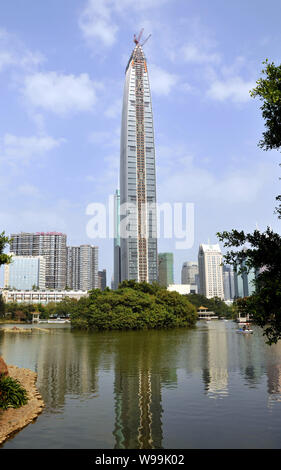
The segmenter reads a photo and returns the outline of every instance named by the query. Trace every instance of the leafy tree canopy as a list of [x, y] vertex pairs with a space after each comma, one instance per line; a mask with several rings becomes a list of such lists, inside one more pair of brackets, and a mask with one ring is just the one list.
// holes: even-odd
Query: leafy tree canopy
[[[227, 252], [225, 259], [227, 263], [238, 265], [243, 261], [247, 261], [245, 268], [248, 272], [253, 267], [258, 273], [255, 284], [255, 294], [236, 302], [239, 309], [251, 315], [256, 323], [263, 328], [269, 344], [276, 343], [281, 337], [281, 238], [279, 234], [272, 231], [268, 226], [266, 231], [262, 233], [256, 230], [252, 233], [234, 230], [217, 234], [219, 239], [224, 242], [224, 247], [235, 248]], [[257, 86], [250, 92], [252, 97], [258, 97], [262, 102], [261, 110], [265, 123], [265, 131], [262, 139], [258, 145], [265, 150], [280, 150], [281, 146], [281, 65], [277, 66], [267, 60], [263, 63], [265, 67], [262, 71], [262, 77], [257, 80]], [[279, 203], [275, 212], [281, 220], [281, 194], [275, 198]]]

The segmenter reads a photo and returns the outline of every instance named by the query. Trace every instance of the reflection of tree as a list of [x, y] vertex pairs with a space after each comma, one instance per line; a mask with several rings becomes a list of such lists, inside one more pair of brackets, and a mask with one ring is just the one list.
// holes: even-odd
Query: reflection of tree
[[115, 438], [115, 448], [147, 449], [156, 448], [162, 448], [162, 441], [163, 437], [162, 428], [161, 386], [165, 383], [172, 383], [176, 378], [174, 370], [168, 368], [169, 355], [173, 347], [173, 343], [163, 342], [166, 337], [166, 332], [129, 332], [124, 335], [120, 334], [120, 343], [116, 348], [114, 393], [115, 397], [115, 428], [113, 433]]
[[278, 360], [280, 356], [281, 352], [281, 344], [277, 343], [276, 345], [270, 347], [267, 356], [267, 378], [268, 392], [270, 401], [281, 401], [281, 365]]
[[94, 335], [90, 336], [84, 333], [77, 334], [54, 329], [48, 334], [37, 335], [41, 344], [37, 344], [38, 350], [38, 360], [37, 364], [38, 382], [38, 386], [48, 409], [55, 411], [65, 404], [65, 394], [82, 395], [89, 394], [97, 391], [98, 387], [98, 372], [102, 354], [101, 343], [97, 341]]

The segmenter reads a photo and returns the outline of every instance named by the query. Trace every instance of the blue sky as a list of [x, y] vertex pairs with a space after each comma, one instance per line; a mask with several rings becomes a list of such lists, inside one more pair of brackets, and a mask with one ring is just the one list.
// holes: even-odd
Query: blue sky
[[0, 92], [1, 100], [0, 123], [0, 229], [8, 233], [22, 231], [62, 231], [68, 235], [68, 244], [92, 243], [100, 247], [100, 269], [107, 268], [109, 286], [112, 272], [112, 240], [89, 239], [85, 230], [90, 218], [85, 209], [92, 202], [106, 203], [119, 184], [119, 143], [124, 70], [133, 47], [133, 34], [144, 28], [144, 37], [151, 33], [151, 37], [144, 47], [148, 63], [153, 105], [156, 146], [158, 202], [190, 202], [195, 204], [195, 238], [193, 247], [188, 250], [175, 250], [174, 240], [159, 240], [159, 251], [173, 251], [175, 260], [175, 281], [179, 283], [181, 266], [184, 261], [196, 259], [199, 243], [216, 242], [216, 232], [235, 228], [250, 231], [257, 225], [262, 231], [268, 225], [279, 231], [278, 220], [273, 213], [275, 196], [280, 193], [279, 170], [280, 153], [266, 152], [256, 147], [264, 129], [258, 100], [250, 99], [249, 92], [259, 76], [264, 58], [281, 63], [280, 0], [240, 0], [233, 1], [217, 0], [50, 0], [46, 2], [35, 0], [15, 0], [0, 4]]

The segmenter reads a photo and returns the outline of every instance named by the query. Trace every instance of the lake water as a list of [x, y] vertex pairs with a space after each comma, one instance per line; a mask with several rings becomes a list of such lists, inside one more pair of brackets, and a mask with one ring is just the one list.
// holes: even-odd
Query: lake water
[[281, 448], [281, 343], [270, 347], [266, 345], [260, 329], [254, 327], [254, 335], [240, 335], [235, 332], [237, 325], [232, 322], [218, 321], [206, 322], [202, 321], [192, 330], [90, 333], [71, 330], [69, 326], [59, 325], [47, 325], [51, 333], [15, 334], [0, 333], [0, 352], [8, 364], [31, 369], [38, 374], [37, 386], [46, 404], [44, 411], [35, 422], [26, 427], [2, 446], [8, 449], [56, 449], [99, 449], [114, 448], [133, 449], [165, 448], [170, 449]]

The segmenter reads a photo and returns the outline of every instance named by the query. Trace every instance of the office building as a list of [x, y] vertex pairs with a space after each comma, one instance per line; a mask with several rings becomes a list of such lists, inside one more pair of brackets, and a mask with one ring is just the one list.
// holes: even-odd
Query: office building
[[169, 285], [174, 283], [174, 276], [173, 257], [173, 253], [159, 253], [158, 258], [158, 281], [160, 285], [167, 287]]
[[9, 288], [21, 290], [30, 290], [34, 288], [44, 289], [46, 281], [46, 259], [42, 256], [17, 256], [11, 253], [12, 257], [11, 263], [4, 266], [4, 287]]
[[46, 263], [46, 288], [55, 289], [64, 289], [66, 286], [66, 259], [67, 255], [66, 248], [66, 235], [62, 233], [52, 232], [22, 233], [16, 234], [11, 234], [11, 243], [10, 248], [13, 253], [18, 256], [44, 256]]
[[235, 298], [240, 298], [247, 297], [251, 295], [255, 292], [255, 280], [257, 275], [256, 270], [252, 268], [248, 271], [246, 265], [246, 260], [241, 263], [241, 264], [234, 267], [234, 286]]
[[22, 303], [30, 303], [34, 304], [38, 303], [42, 304], [46, 304], [50, 302], [60, 302], [67, 298], [78, 300], [82, 297], [88, 297], [88, 291], [76, 290], [42, 290], [3, 290], [2, 295], [5, 303], [13, 302]]
[[119, 284], [121, 281], [121, 262], [120, 239], [120, 192], [117, 188], [114, 198], [114, 245], [113, 249], [114, 251], [113, 255], [114, 259], [114, 266], [113, 279], [112, 288], [117, 289]]
[[184, 262], [182, 266], [181, 277], [181, 283], [183, 284], [187, 284], [196, 285], [198, 290], [199, 280], [199, 273], [198, 262], [194, 261], [190, 261], [192, 262]]
[[130, 279], [140, 282], [144, 281], [149, 282], [157, 281], [158, 277], [156, 200], [156, 183], [155, 150], [152, 106], [147, 64], [142, 47], [138, 39], [135, 39], [135, 47], [126, 66], [123, 100], [120, 157], [120, 227], [121, 261], [121, 280]]
[[180, 294], [184, 295], [193, 294], [198, 294], [197, 285], [183, 284], [169, 284], [167, 288], [168, 291], [174, 291], [179, 293]]
[[199, 248], [198, 258], [199, 274], [200, 289], [200, 293], [208, 298], [212, 298], [217, 297], [223, 300], [224, 299], [223, 282], [223, 277], [222, 264], [223, 260], [222, 255], [220, 248], [218, 244], [213, 245], [209, 244], [201, 244]]
[[106, 269], [101, 270], [103, 271], [98, 271], [98, 286], [102, 291], [105, 290], [107, 281], [106, 280]]
[[224, 296], [224, 300], [228, 301], [229, 300], [233, 300], [235, 297], [235, 290], [234, 271], [232, 266], [223, 265], [223, 276]]

